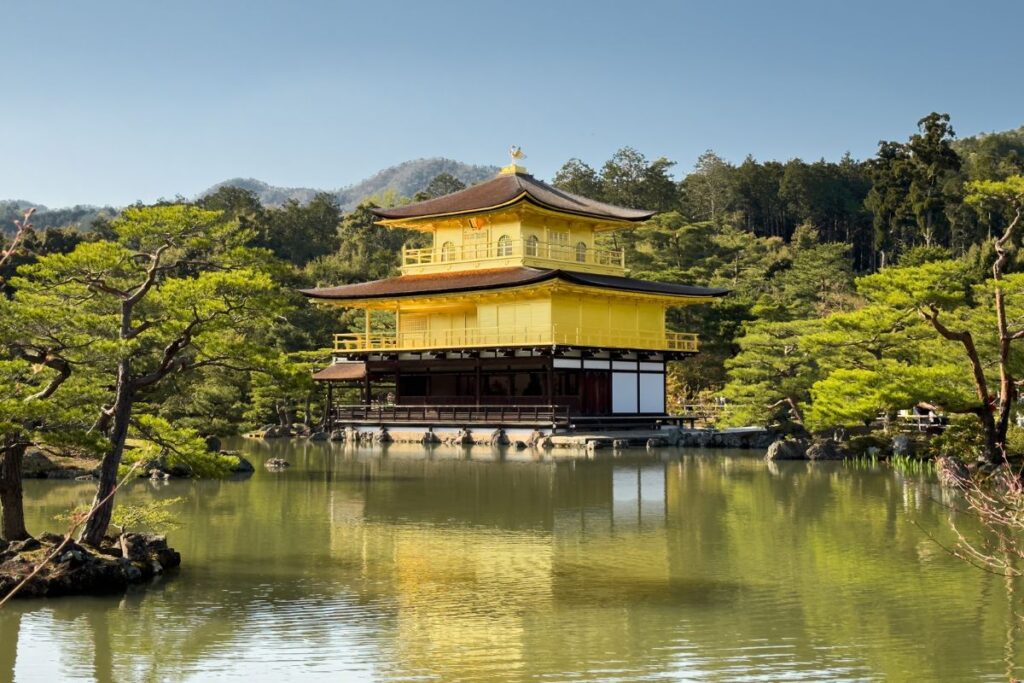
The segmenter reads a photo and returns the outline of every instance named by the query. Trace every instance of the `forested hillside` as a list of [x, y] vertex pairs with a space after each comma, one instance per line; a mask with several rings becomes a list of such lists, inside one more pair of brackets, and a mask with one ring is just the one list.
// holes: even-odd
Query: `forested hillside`
[[[600, 165], [571, 158], [552, 180], [565, 190], [617, 204], [661, 211], [651, 222], [609, 237], [625, 250], [633, 277], [727, 287], [733, 293], [717, 303], [675, 311], [670, 328], [701, 335], [702, 354], [674, 365], [671, 398], [676, 406], [699, 394], [726, 398], [726, 420], [736, 424], [787, 422], [817, 428], [856, 423], [924, 401], [965, 414], [988, 412], [961, 344], [941, 335], [940, 328], [972, 331], [984, 374], [993, 387], [999, 385], [999, 337], [994, 335], [991, 272], [997, 256], [996, 240], [1013, 220], [1015, 196], [998, 182], [1024, 174], [1024, 129], [957, 140], [948, 116], [933, 113], [908, 126], [907, 139], [880, 142], [876, 156], [866, 160], [725, 160], [709, 150], [684, 174], [667, 158], [650, 159], [628, 146]], [[479, 180], [494, 170], [456, 165], [427, 179], [414, 164], [370, 180], [351, 196], [377, 188], [417, 188], [406, 193], [382, 192], [347, 211], [340, 193], [316, 193], [271, 205], [254, 189], [224, 185], [194, 202], [239, 223], [250, 247], [268, 250], [279, 264], [272, 271], [290, 303], [263, 340], [281, 355], [259, 370], [210, 366], [186, 378], [173, 377], [152, 400], [161, 416], [223, 433], [241, 424], [291, 419], [316, 419], [319, 400], [308, 371], [325, 360], [331, 333], [349, 329], [349, 317], [306, 306], [294, 292], [301, 287], [361, 281], [396, 274], [402, 244], [420, 244], [422, 236], [375, 226], [370, 207], [444, 194], [465, 187], [466, 168]], [[110, 222], [100, 215], [88, 236], [44, 228], [37, 215], [36, 228], [0, 274], [9, 296], [14, 269], [45, 254], [70, 252], [79, 242], [111, 239]], [[1019, 235], [1013, 233], [1005, 244], [1005, 287], [1016, 286]], [[1024, 324], [1024, 304], [1006, 303], [1009, 319]], [[1007, 357], [1017, 363], [1017, 350], [1008, 344]]]
[[93, 221], [98, 218], [113, 216], [117, 211], [111, 207], [100, 207], [89, 205], [81, 205], [59, 209], [52, 209], [24, 200], [5, 200], [0, 202], [0, 234], [6, 233], [11, 234], [14, 230], [14, 221], [20, 217], [26, 208], [34, 207], [36, 211], [34, 222], [37, 229], [43, 231], [55, 228], [82, 229], [90, 229]]

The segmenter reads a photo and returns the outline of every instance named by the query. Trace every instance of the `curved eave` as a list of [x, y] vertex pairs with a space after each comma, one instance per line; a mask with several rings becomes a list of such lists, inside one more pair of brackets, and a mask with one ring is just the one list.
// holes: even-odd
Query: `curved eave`
[[387, 301], [403, 301], [419, 299], [451, 299], [464, 298], [483, 291], [503, 291], [512, 294], [542, 287], [602, 295], [617, 294], [668, 303], [679, 302], [676, 306], [711, 302], [730, 293], [727, 289], [708, 289], [702, 292], [686, 293], [659, 292], [632, 287], [608, 286], [586, 282], [562, 271], [553, 270], [542, 273], [535, 277], [509, 283], [502, 283], [447, 290], [425, 291], [415, 291], [357, 296], [333, 296], [313, 290], [298, 290], [305, 296], [320, 304], [359, 308], [371, 307]]
[[393, 300], [423, 298], [443, 296], [463, 296], [482, 291], [505, 290], [519, 289], [539, 284], [557, 277], [557, 271], [551, 270], [539, 271], [534, 275], [510, 282], [497, 282], [489, 284], [477, 284], [445, 290], [415, 290], [404, 292], [386, 292], [357, 296], [333, 295], [317, 289], [303, 289], [298, 291], [303, 295], [318, 302], [355, 306], [368, 304], [385, 300]]

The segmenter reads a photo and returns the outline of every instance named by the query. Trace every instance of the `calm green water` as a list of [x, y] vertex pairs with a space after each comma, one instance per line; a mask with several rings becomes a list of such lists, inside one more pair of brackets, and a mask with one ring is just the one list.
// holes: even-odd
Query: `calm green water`
[[[17, 602], [0, 616], [0, 681], [242, 679], [250, 682], [295, 679], [417, 681], [857, 680], [942, 681], [1002, 680], [1024, 670], [1017, 623], [1009, 613], [1006, 582], [950, 559], [917, 525], [946, 538], [948, 510], [935, 500], [943, 495], [929, 479], [846, 467], [842, 464], [766, 463], [751, 454], [692, 451], [575, 461], [541, 461], [514, 454], [503, 460], [489, 450], [423, 449], [347, 450], [334, 444], [238, 443], [256, 463], [281, 455], [295, 465], [280, 475], [260, 470], [248, 480], [133, 484], [125, 497], [184, 496], [179, 512], [183, 526], [169, 535], [185, 559], [180, 574], [120, 597]], [[27, 485], [32, 529], [48, 528], [53, 515], [89, 498], [88, 484], [39, 481]]]

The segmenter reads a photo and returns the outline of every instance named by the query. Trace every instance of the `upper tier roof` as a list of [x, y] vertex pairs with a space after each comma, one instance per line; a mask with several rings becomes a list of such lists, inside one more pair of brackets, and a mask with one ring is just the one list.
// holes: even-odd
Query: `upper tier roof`
[[593, 200], [558, 189], [540, 181], [528, 174], [520, 172], [503, 173], [492, 179], [451, 194], [403, 206], [385, 209], [374, 209], [373, 214], [385, 219], [409, 219], [448, 216], [489, 210], [524, 200], [553, 211], [610, 220], [635, 222], [649, 219], [656, 212], [620, 207]]
[[529, 285], [557, 279], [570, 283], [612, 290], [685, 297], [719, 297], [728, 294], [729, 290], [660, 282], [652, 282], [617, 276], [601, 275], [555, 269], [543, 269], [524, 267], [408, 275], [361, 283], [333, 287], [299, 290], [307, 297], [326, 300], [352, 300], [414, 297], [426, 295], [497, 289]]

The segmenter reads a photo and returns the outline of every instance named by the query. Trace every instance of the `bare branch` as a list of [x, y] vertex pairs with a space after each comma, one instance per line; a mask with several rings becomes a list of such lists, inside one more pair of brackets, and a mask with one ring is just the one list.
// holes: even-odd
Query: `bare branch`
[[32, 229], [31, 218], [37, 209], [33, 207], [26, 210], [21, 221], [15, 220], [16, 231], [10, 246], [6, 249], [0, 251], [0, 267], [3, 267], [10, 259], [17, 249], [20, 243]]

